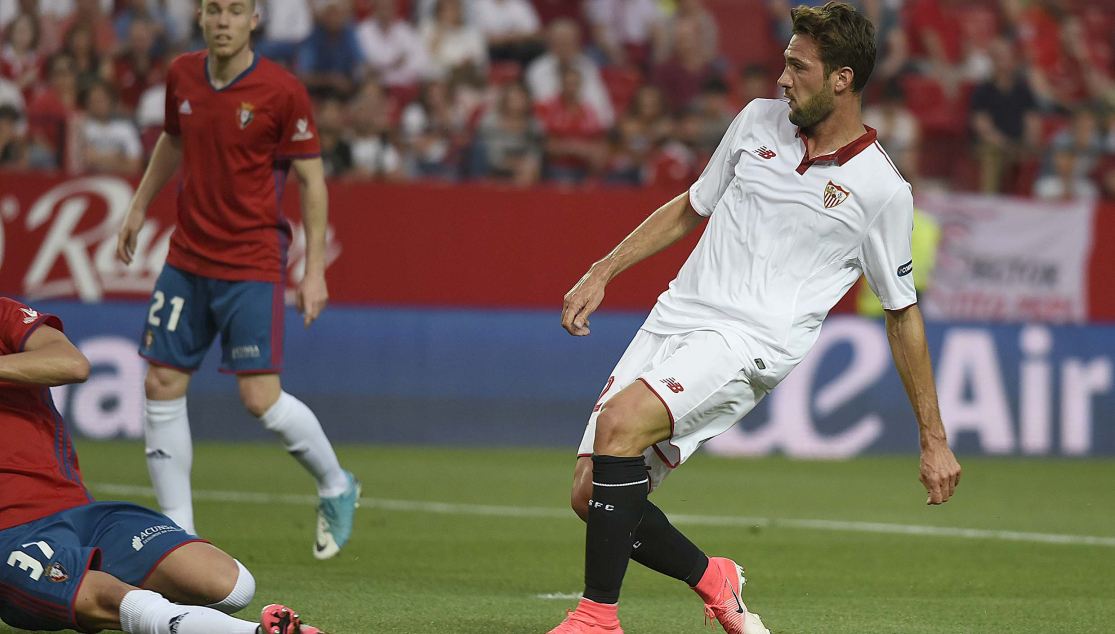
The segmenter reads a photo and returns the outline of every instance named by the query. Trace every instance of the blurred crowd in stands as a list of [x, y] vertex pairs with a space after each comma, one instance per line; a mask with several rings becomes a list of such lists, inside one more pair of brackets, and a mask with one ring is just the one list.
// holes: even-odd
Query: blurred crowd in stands
[[[254, 50], [286, 66], [304, 81], [314, 99], [326, 171], [331, 178], [493, 180], [525, 185], [537, 182], [682, 186], [696, 178], [738, 110], [753, 98], [777, 98], [782, 52], [790, 36], [789, 8], [796, 4], [824, 4], [816, 0], [256, 0], [261, 19]], [[864, 98], [865, 117], [908, 180], [923, 187], [1028, 195], [1054, 200], [1115, 195], [1115, 0], [848, 0], [877, 26], [878, 59]], [[195, 20], [197, 0], [0, 0], [0, 168], [139, 174], [162, 128], [166, 69], [176, 54], [205, 47]]]

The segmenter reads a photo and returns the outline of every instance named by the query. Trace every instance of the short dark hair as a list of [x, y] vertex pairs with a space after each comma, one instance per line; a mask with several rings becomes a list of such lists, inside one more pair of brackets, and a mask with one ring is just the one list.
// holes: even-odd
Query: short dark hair
[[830, 1], [820, 8], [805, 6], [799, 6], [791, 10], [792, 30], [795, 35], [807, 35], [815, 41], [818, 47], [826, 76], [844, 67], [850, 67], [854, 74], [852, 89], [853, 93], [861, 93], [874, 67], [876, 56], [875, 27], [865, 16], [846, 3]]

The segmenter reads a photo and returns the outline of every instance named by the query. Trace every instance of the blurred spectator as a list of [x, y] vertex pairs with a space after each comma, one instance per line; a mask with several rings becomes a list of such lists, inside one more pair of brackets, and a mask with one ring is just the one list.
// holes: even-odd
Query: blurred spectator
[[545, 151], [546, 155], [545, 173], [550, 180], [578, 183], [599, 170], [606, 159], [607, 148], [604, 142], [605, 128], [591, 105], [584, 101], [582, 95], [582, 82], [580, 70], [573, 66], [564, 66], [560, 68], [561, 88], [557, 97], [536, 104], [536, 112], [546, 133]]
[[555, 21], [561, 19], [569, 19], [577, 22], [582, 31], [587, 32], [591, 30], [591, 26], [588, 21], [583, 4], [583, 0], [534, 0], [533, 5], [540, 19], [542, 28], [547, 29]]
[[576, 67], [581, 77], [581, 99], [591, 106], [605, 127], [611, 127], [615, 120], [613, 108], [596, 63], [582, 52], [581, 32], [576, 22], [560, 18], [550, 26], [548, 32], [548, 52], [536, 60], [527, 68], [526, 79], [531, 93], [537, 102], [555, 99], [561, 88], [560, 66]]
[[40, 81], [40, 60], [37, 51], [39, 36], [38, 22], [35, 16], [30, 14], [19, 14], [4, 30], [4, 44], [0, 54], [0, 76], [13, 82], [23, 94], [25, 99], [31, 98], [34, 87]]
[[[1056, 134], [1050, 142], [1050, 149], [1055, 153], [1061, 150], [1071, 152], [1075, 157], [1075, 168], [1078, 174], [1086, 177], [1095, 171], [1106, 149], [1106, 143], [1100, 123], [1099, 114], [1094, 108], [1081, 106], [1074, 111], [1070, 125]], [[1042, 176], [1048, 176], [1056, 173], [1051, 159], [1043, 167]]]
[[345, 128], [345, 110], [343, 102], [335, 97], [327, 97], [320, 102], [315, 119], [315, 124], [318, 130], [319, 140], [323, 164], [326, 177], [333, 178], [344, 176], [352, 167], [352, 152], [350, 146], [343, 136]]
[[894, 79], [884, 85], [881, 103], [865, 108], [863, 116], [864, 124], [876, 129], [879, 141], [900, 171], [912, 182], [916, 177], [921, 133], [918, 121], [905, 105], [905, 96], [900, 83]]
[[1108, 155], [1103, 160], [1097, 173], [1097, 177], [1103, 197], [1110, 201], [1115, 201], [1115, 155]]
[[529, 0], [475, 0], [477, 24], [483, 33], [487, 43], [490, 57], [493, 61], [515, 61], [525, 66], [543, 51], [540, 36], [541, 22]]
[[740, 78], [739, 87], [739, 108], [741, 109], [755, 99], [767, 99], [772, 98], [781, 93], [781, 89], [777, 89], [777, 85], [771, 78], [770, 72], [764, 65], [752, 64], [744, 68]]
[[911, 59], [921, 71], [936, 78], [950, 96], [956, 96], [962, 77], [962, 67], [966, 56], [961, 15], [961, 0], [911, 0], [905, 9], [906, 27]]
[[427, 58], [425, 48], [415, 31], [407, 21], [398, 16], [397, 0], [375, 0], [374, 13], [357, 26], [356, 34], [364, 58], [379, 75], [384, 84], [391, 87], [416, 86], [427, 72]]
[[135, 20], [146, 20], [151, 31], [152, 47], [155, 55], [164, 55], [166, 47], [166, 34], [167, 26], [172, 20], [171, 16], [165, 11], [159, 0], [116, 0], [115, 13], [113, 22], [115, 34], [118, 42], [127, 42], [131, 36], [131, 26]]
[[975, 89], [971, 100], [972, 124], [976, 142], [976, 151], [980, 166], [980, 189], [985, 193], [1002, 192], [1005, 177], [1040, 143], [1041, 125], [1036, 101], [1025, 80], [1018, 71], [1013, 45], [1004, 40], [996, 40], [989, 49], [994, 67], [994, 78]]
[[24, 98], [23, 93], [15, 83], [4, 78], [0, 78], [0, 106], [10, 106], [16, 110], [21, 115], [26, 112], [26, 106], [27, 102]]
[[402, 165], [402, 156], [394, 142], [390, 110], [388, 100], [381, 96], [376, 96], [374, 91], [362, 88], [350, 110], [353, 132], [350, 143], [353, 169], [352, 174], [358, 177], [397, 180], [403, 178]]
[[120, 102], [126, 110], [131, 111], [135, 109], [142, 94], [151, 86], [162, 83], [165, 78], [167, 66], [163, 58], [156, 55], [155, 37], [156, 33], [154, 23], [145, 17], [138, 16], [131, 21], [125, 50], [115, 59], [113, 74], [114, 81]]
[[49, 169], [62, 168], [69, 134], [69, 121], [78, 108], [78, 93], [77, 74], [73, 56], [61, 51], [51, 57], [47, 64], [49, 84], [47, 88], [37, 94], [28, 107], [29, 142], [28, 157], [31, 167]]
[[715, 16], [704, 6], [704, 0], [678, 0], [676, 10], [665, 23], [663, 44], [658, 50], [659, 58], [655, 61], [662, 61], [672, 49], [677, 23], [689, 20], [696, 20], [700, 27], [700, 39], [706, 49], [706, 54], [710, 59], [715, 58], [719, 55], [719, 49], [718, 28]]
[[663, 16], [657, 0], [586, 0], [585, 9], [593, 28], [593, 41], [605, 60], [613, 64], [643, 67], [652, 60], [651, 51], [661, 49], [663, 38]]
[[1038, 179], [1034, 186], [1034, 196], [1039, 199], [1052, 201], [1059, 200], [1093, 200], [1099, 197], [1100, 192], [1098, 186], [1086, 176], [1081, 174], [1077, 166], [1077, 155], [1070, 149], [1063, 148], [1054, 151], [1052, 161], [1052, 173]]
[[483, 34], [476, 28], [466, 22], [461, 0], [438, 0], [433, 18], [425, 21], [420, 26], [420, 36], [426, 47], [430, 60], [431, 72], [440, 77], [463, 72], [478, 74], [487, 69], [487, 49]]
[[292, 65], [298, 45], [311, 35], [314, 23], [309, 0], [255, 0], [261, 23], [257, 30], [262, 32], [262, 40], [256, 43], [255, 48], [257, 52], [267, 58], [285, 65]]
[[635, 185], [642, 183], [645, 165], [652, 152], [658, 149], [669, 137], [673, 130], [673, 122], [666, 111], [663, 95], [657, 87], [652, 85], [644, 85], [636, 94], [629, 113], [622, 117], [612, 135], [612, 141], [606, 180], [613, 183], [623, 183]]
[[79, 92], [96, 82], [111, 79], [111, 65], [108, 58], [102, 58], [99, 53], [95, 44], [93, 26], [88, 22], [77, 22], [68, 29], [64, 38], [63, 51], [70, 55], [73, 61], [78, 83]]
[[85, 114], [82, 133], [84, 145], [84, 167], [90, 171], [115, 173], [125, 175], [139, 175], [142, 169], [143, 151], [138, 132], [130, 119], [113, 117], [115, 109], [115, 96], [112, 86], [106, 82], [93, 83], [84, 93], [82, 101]]
[[1108, 82], [1107, 71], [1093, 55], [1092, 45], [1082, 27], [1080, 20], [1072, 15], [1065, 0], [1035, 0], [1022, 15], [1019, 25], [1019, 35], [1026, 48], [1033, 88], [1043, 103], [1058, 106], [1066, 110], [1084, 100], [1101, 98]]
[[164, 127], [165, 111], [166, 85], [161, 83], [150, 87], [140, 96], [135, 112], [135, 117], [145, 155], [149, 157]]
[[347, 0], [326, 0], [320, 4], [313, 30], [310, 35], [298, 48], [295, 67], [297, 73], [312, 94], [324, 94], [330, 91], [345, 97], [351, 95], [363, 72], [364, 59], [358, 42], [355, 28], [351, 24], [351, 6]]
[[738, 113], [737, 109], [733, 107], [728, 87], [723, 80], [717, 78], [706, 82], [697, 100], [697, 107], [700, 114], [700, 135], [698, 139], [698, 145], [701, 151], [711, 154], [717, 147]]
[[417, 177], [432, 177], [444, 179], [454, 179], [458, 178], [459, 150], [463, 146], [462, 137], [466, 127], [465, 116], [455, 108], [453, 89], [450, 83], [444, 80], [433, 80], [424, 85], [420, 98], [406, 107], [402, 114], [400, 125], [408, 172]]
[[[416, 23], [421, 24], [433, 21], [437, 12], [440, 0], [417, 0], [414, 4], [414, 15]], [[465, 23], [473, 27], [477, 27], [478, 21], [475, 5], [476, 0], [461, 0], [461, 8]]]
[[18, 169], [26, 167], [26, 158], [22, 140], [19, 134], [20, 113], [12, 106], [5, 104], [0, 106], [0, 171]]
[[653, 82], [664, 92], [669, 108], [674, 112], [680, 112], [687, 107], [700, 92], [702, 86], [710, 80], [721, 76], [700, 40], [700, 24], [695, 20], [684, 20], [675, 25], [673, 55], [654, 69]]
[[99, 0], [75, 0], [75, 9], [69, 17], [61, 21], [58, 27], [68, 45], [71, 31], [79, 24], [88, 28], [93, 52], [96, 56], [100, 56], [111, 53], [116, 41], [115, 29], [111, 20], [108, 16], [110, 11], [102, 7]]
[[484, 175], [498, 179], [509, 180], [521, 186], [530, 185], [540, 177], [543, 145], [543, 129], [534, 115], [530, 95], [525, 85], [519, 82], [510, 82], [503, 87], [496, 107], [485, 114], [479, 125], [476, 142], [472, 151], [471, 175], [480, 176]]
[[696, 108], [688, 108], [678, 117], [675, 134], [653, 153], [645, 172], [645, 184], [668, 187], [675, 189], [682, 189], [690, 185], [698, 176], [697, 167], [707, 162], [708, 158], [699, 148], [699, 142], [701, 131], [701, 116]]

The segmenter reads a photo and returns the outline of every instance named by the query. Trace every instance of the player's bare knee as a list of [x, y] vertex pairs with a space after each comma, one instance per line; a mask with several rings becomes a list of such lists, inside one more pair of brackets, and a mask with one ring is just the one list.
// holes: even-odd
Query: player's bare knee
[[241, 382], [240, 387], [240, 394], [242, 402], [249, 413], [258, 418], [268, 411], [273, 404], [277, 401], [278, 395], [252, 382]]
[[222, 587], [227, 589], [220, 592], [220, 598], [209, 602], [210, 607], [231, 614], [246, 608], [253, 600], [256, 588], [256, 582], [250, 571], [237, 560], [233, 560], [237, 569], [236, 573], [224, 575]]
[[167, 368], [163, 368], [152, 365], [148, 367], [144, 382], [145, 394], [147, 399], [156, 401], [177, 399], [185, 396], [189, 381], [189, 375], [183, 372]]
[[88, 571], [74, 600], [75, 618], [78, 624], [91, 631], [106, 629], [119, 629], [119, 606], [125, 595], [135, 588], [106, 573], [98, 571]]
[[612, 405], [608, 402], [604, 404], [597, 418], [597, 425], [594, 440], [594, 453], [602, 455], [627, 456], [638, 456], [651, 444], [644, 442], [637, 428], [637, 422], [634, 412], [621, 405]]

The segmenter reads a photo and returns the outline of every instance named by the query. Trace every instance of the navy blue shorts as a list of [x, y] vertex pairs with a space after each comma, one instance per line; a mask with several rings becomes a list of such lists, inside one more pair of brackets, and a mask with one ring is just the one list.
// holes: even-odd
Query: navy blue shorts
[[190, 372], [197, 369], [218, 333], [221, 337], [222, 355], [220, 371], [231, 373], [281, 373], [284, 330], [285, 285], [281, 283], [219, 280], [195, 275], [166, 264], [157, 281], [149, 307], [139, 349], [140, 355], [152, 363]]
[[0, 618], [9, 626], [29, 630], [81, 629], [75, 621], [74, 603], [83, 578], [88, 570], [100, 570], [136, 587], [141, 587], [155, 567], [171, 552], [184, 544], [202, 540], [178, 527], [173, 521], [160, 513], [142, 506], [123, 502], [96, 502], [65, 510], [34, 521], [0, 531]]

